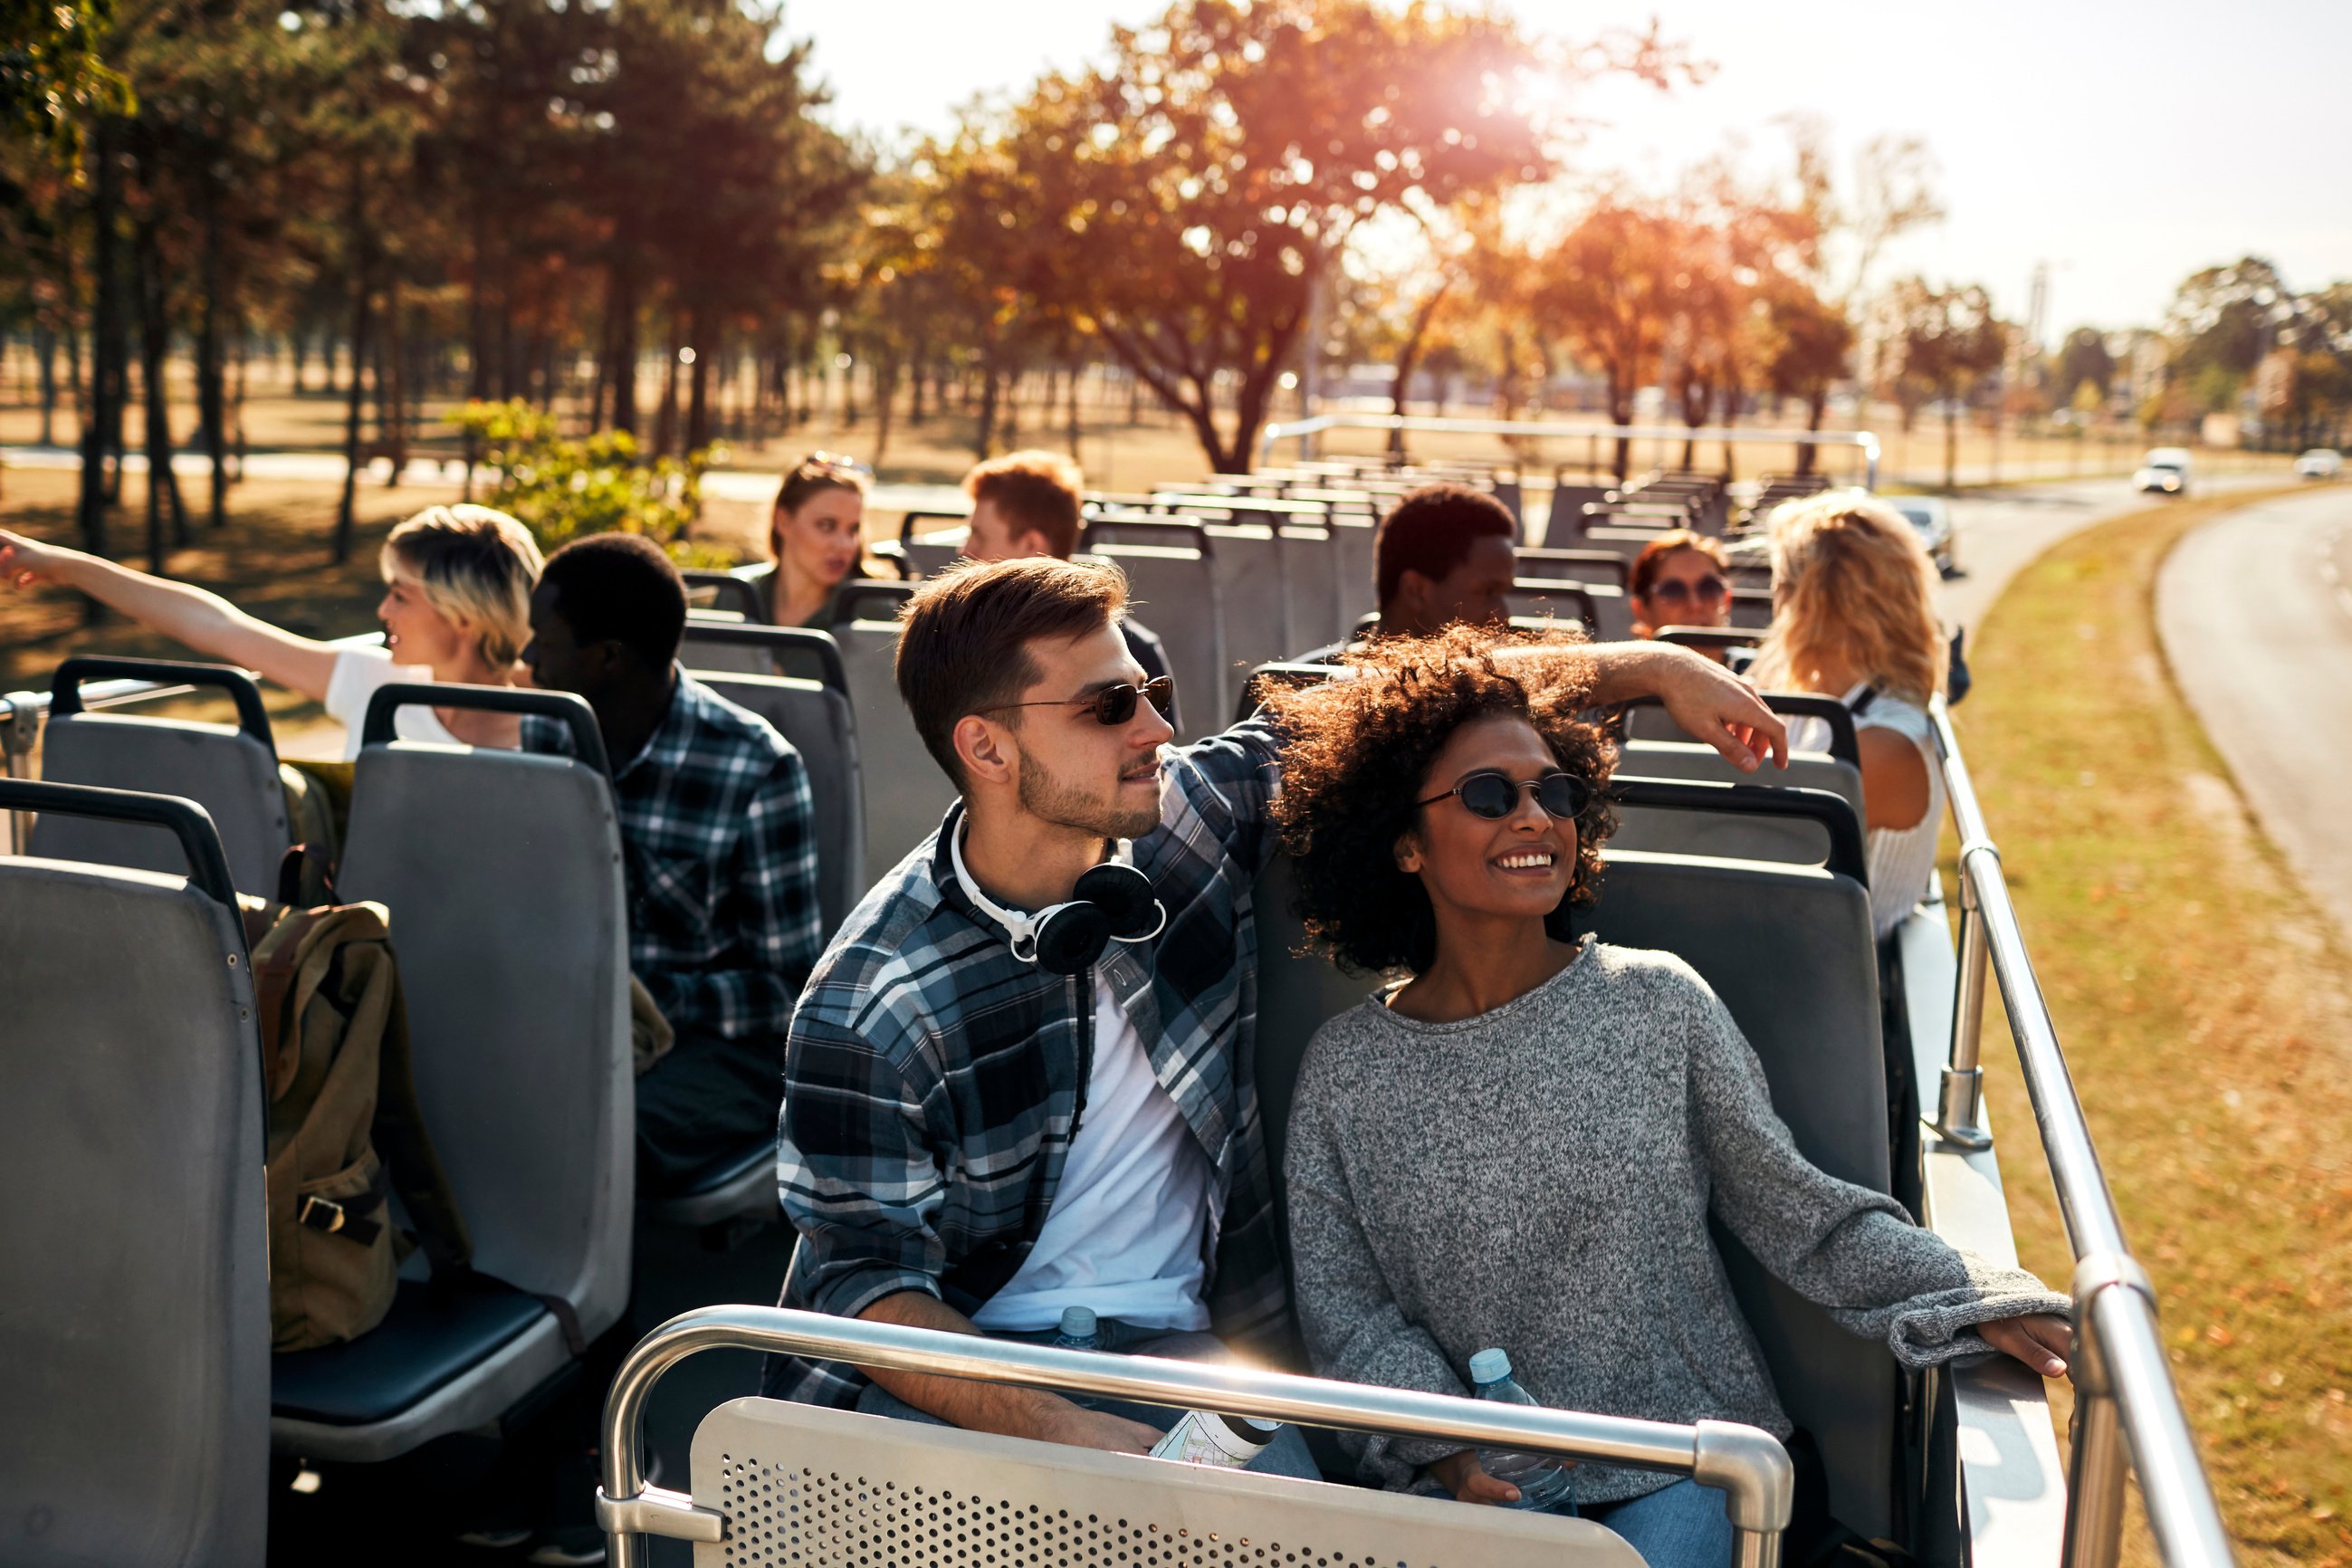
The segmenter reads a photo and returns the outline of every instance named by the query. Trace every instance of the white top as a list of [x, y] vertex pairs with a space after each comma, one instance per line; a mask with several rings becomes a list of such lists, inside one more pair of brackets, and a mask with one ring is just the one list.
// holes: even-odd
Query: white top
[[[1865, 851], [1874, 937], [1884, 941], [1927, 894], [1934, 874], [1938, 835], [1947, 799], [1932, 732], [1932, 721], [1925, 710], [1893, 693], [1860, 682], [1839, 699], [1849, 710], [1872, 694], [1853, 718], [1857, 730], [1885, 728], [1902, 733], [1917, 748], [1927, 773], [1930, 798], [1919, 821], [1907, 828], [1870, 828], [1866, 834]], [[1790, 745], [1797, 750], [1828, 751], [1829, 736], [1825, 721], [1801, 718], [1790, 723]]]
[[[342, 650], [338, 654], [324, 699], [325, 710], [346, 728], [343, 761], [354, 760], [359, 755], [362, 728], [372, 696], [386, 684], [433, 681], [431, 667], [396, 665], [387, 650], [371, 647]], [[400, 708], [394, 714], [394, 731], [401, 740], [453, 745], [463, 744], [439, 720], [430, 706], [418, 705]]]
[[1034, 1247], [1013, 1279], [972, 1315], [975, 1325], [994, 1331], [1028, 1331], [1057, 1326], [1064, 1308], [1076, 1305], [1142, 1328], [1173, 1331], [1206, 1330], [1211, 1320], [1203, 1300], [1213, 1168], [1169, 1091], [1158, 1081], [1139, 1033], [1097, 971], [1093, 1057], [1083, 1108], [1051, 1208]]

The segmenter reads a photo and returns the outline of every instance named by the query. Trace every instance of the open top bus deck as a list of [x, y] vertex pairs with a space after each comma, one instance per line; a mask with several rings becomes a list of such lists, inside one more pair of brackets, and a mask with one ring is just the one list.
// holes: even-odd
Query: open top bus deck
[[[50, 1520], [53, 1542], [110, 1563], [258, 1561], [268, 1458], [370, 1464], [445, 1432], [466, 1395], [470, 1426], [530, 1397], [561, 1339], [525, 1326], [391, 1415], [289, 1409], [287, 1367], [270, 1365], [247, 1205], [258, 1205], [259, 1102], [237, 1053], [254, 1047], [249, 959], [229, 902], [269, 843], [249, 771], [270, 752], [266, 730], [120, 716], [191, 688], [164, 671], [0, 697], [0, 989], [17, 1002], [0, 1069], [0, 1167], [14, 1191], [50, 1194], [42, 1249], [13, 1245], [0, 1268], [0, 1400], [16, 1415], [0, 1458], [0, 1515]], [[652, 1563], [656, 1541], [690, 1542], [696, 1563], [1626, 1563], [1630, 1550], [1594, 1523], [1093, 1453], [748, 1397], [721, 1404], [700, 1423], [678, 1489], [650, 1484], [645, 1415], [652, 1389], [681, 1362], [714, 1348], [783, 1352], [1349, 1429], [1439, 1437], [1689, 1475], [1726, 1491], [1742, 1568], [1779, 1563], [1794, 1501], [1790, 1458], [1768, 1434], [1722, 1422], [1688, 1426], [1444, 1398], [1239, 1366], [1209, 1366], [1009, 1344], [714, 1300], [645, 1334], [606, 1398], [597, 1509], [617, 1564]], [[1806, 1309], [1740, 1290], [1788, 1409], [1822, 1446], [1834, 1514], [1933, 1564], [2105, 1566], [2119, 1551], [2126, 1470], [2137, 1475], [2158, 1557], [2172, 1568], [2233, 1561], [2157, 1330], [2153, 1289], [2129, 1250], [1957, 736], [1939, 702], [1933, 727], [1958, 849], [1956, 936], [1940, 889], [1897, 930], [1887, 963], [1901, 1004], [1883, 1016], [1918, 1098], [1918, 1137], [1855, 1153], [1937, 1234], [1999, 1264], [2015, 1261], [1998, 1153], [2042, 1150], [2074, 1256], [2076, 1418], [2071, 1457], [2063, 1460], [2040, 1382], [2007, 1361], [1905, 1375], [1853, 1339], [1834, 1366]], [[1801, 1034], [1880, 1027], [1873, 954], [1772, 976], [1757, 972], [1849, 925], [1860, 874], [1837, 826], [1841, 757], [1801, 757], [1826, 851], [1776, 851], [1700, 751], [1631, 721], [1620, 795], [1644, 821], [1596, 916], [1604, 937], [1683, 951], [1726, 998], [1764, 1058], [1777, 1107], [1817, 1163], [1836, 1141], [1834, 1102], [1869, 1100], [1806, 1058]], [[1102, 507], [1088, 546], [1200, 588], [1206, 624], [1160, 624], [1220, 650], [1209, 689], [1238, 699], [1239, 616], [1274, 615], [1289, 648], [1361, 613], [1357, 537], [1399, 470], [1323, 459]], [[715, 633], [706, 644], [772, 658], [766, 673], [720, 663], [710, 675], [771, 713], [843, 799], [829, 844], [844, 887], [861, 888], [936, 804], [890, 795], [921, 763], [858, 665], [887, 651], [887, 625], [859, 621], [826, 634]], [[446, 868], [390, 865], [362, 837], [427, 773], [444, 788], [545, 790], [590, 824], [611, 805], [597, 769], [394, 741], [373, 724], [358, 769], [351, 850], [377, 885], [431, 889]], [[1300, 954], [1278, 862], [1259, 888], [1260, 1088], [1275, 1140], [1306, 1036], [1365, 987]], [[608, 1328], [632, 1244], [609, 1161], [582, 1176], [596, 1241], [569, 1277], [514, 1236], [507, 1192], [530, 1175], [459, 1169], [501, 1278], [591, 1303]], [[152, 1141], [148, 1224], [189, 1229], [136, 1289], [80, 1257], [121, 1207], [107, 1184], [108, 1138]], [[96, 1085], [69, 1076], [120, 1037], [190, 1055], [173, 1105], [117, 1104], [110, 1131], [54, 1135], [69, 1097], [149, 1082], [115, 1061]], [[1997, 1145], [1983, 1106], [1979, 1053], [1985, 1005], [1997, 994], [2017, 1047], [2038, 1135]], [[1636, 487], [1570, 524], [1555, 511], [1546, 546], [1708, 516], [1717, 492], [1700, 483]], [[774, 1184], [755, 1167], [682, 1214], [689, 1226], [773, 1221]], [[1271, 596], [1237, 610], [1220, 599], [1219, 554], [1270, 573]], [[1706, 439], [1875, 447], [1865, 436], [1702, 431]], [[610, 988], [609, 949], [568, 952], [583, 996]], [[1402, 421], [1403, 428], [1585, 435], [1530, 422]], [[131, 831], [59, 853], [54, 830], [79, 816]], [[411, 983], [433, 1017], [437, 943], [419, 939]], [[1815, 995], [1845, 1012], [1771, 1023], [1769, 1009]], [[96, 1287], [162, 1317], [88, 1316]], [[1759, 909], [1792, 913], [1759, 946], [1738, 926]], [[475, 943], [532, 942], [495, 921], [468, 929]], [[503, 846], [500, 875], [534, 877], [530, 850]], [[419, 1076], [431, 1116], [434, 1045], [420, 1026]], [[128, 1377], [108, 1338], [148, 1342]], [[45, 782], [22, 782], [47, 718]], [[140, 954], [99, 986], [100, 953]], [[611, 1018], [586, 1023], [609, 1057]]]

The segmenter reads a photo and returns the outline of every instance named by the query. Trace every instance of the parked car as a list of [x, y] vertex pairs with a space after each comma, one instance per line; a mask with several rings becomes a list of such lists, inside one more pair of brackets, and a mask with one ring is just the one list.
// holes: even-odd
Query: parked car
[[2295, 462], [2294, 470], [2300, 478], [2318, 479], [2333, 479], [2340, 475], [2344, 464], [2341, 453], [2332, 448], [2315, 448], [2304, 452]]
[[1957, 527], [1947, 501], [1940, 499], [1925, 497], [1904, 497], [1890, 502], [1916, 530], [1941, 574], [1952, 576], [1958, 569], [1955, 556]]
[[2189, 491], [2190, 467], [2189, 451], [2180, 447], [2152, 448], [2147, 455], [2142, 467], [2134, 476], [2134, 485], [2139, 491], [2185, 496]]

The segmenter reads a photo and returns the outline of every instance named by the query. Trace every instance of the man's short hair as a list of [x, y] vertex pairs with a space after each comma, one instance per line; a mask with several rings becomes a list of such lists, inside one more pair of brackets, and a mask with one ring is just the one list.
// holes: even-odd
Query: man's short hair
[[667, 555], [648, 538], [639, 534], [604, 533], [576, 540], [549, 556], [540, 581], [553, 591], [554, 606], [580, 644], [616, 640], [635, 652], [651, 669], [666, 670], [677, 656], [687, 619], [688, 601], [684, 582]]
[[964, 487], [976, 505], [984, 502], [993, 507], [1008, 524], [1008, 542], [1033, 530], [1044, 536], [1050, 554], [1067, 559], [1076, 549], [1081, 518], [1082, 472], [1073, 461], [1052, 451], [1031, 449], [1010, 453], [979, 465], [965, 477]]
[[[896, 681], [926, 748], [961, 790], [965, 781], [951, 736], [961, 718], [1019, 700], [1040, 672], [1027, 647], [1033, 641], [1083, 637], [1112, 624], [1125, 607], [1126, 577], [1115, 565], [1034, 557], [987, 563], [963, 562], [924, 582], [904, 606], [895, 664]], [[1018, 723], [1021, 710], [1008, 708], [1012, 722]]]
[[1474, 541], [1480, 536], [1497, 536], [1516, 541], [1518, 526], [1511, 512], [1490, 493], [1461, 484], [1441, 483], [1423, 487], [1404, 496], [1380, 523], [1376, 539], [1376, 584], [1378, 602], [1384, 609], [1395, 596], [1406, 570], [1416, 571], [1433, 582], [1442, 581], [1465, 563]]

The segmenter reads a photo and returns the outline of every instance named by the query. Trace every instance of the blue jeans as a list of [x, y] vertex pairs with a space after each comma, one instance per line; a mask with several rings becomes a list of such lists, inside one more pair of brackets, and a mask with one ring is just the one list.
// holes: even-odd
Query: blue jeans
[[1722, 1491], [1686, 1479], [1636, 1499], [1584, 1508], [1583, 1516], [1610, 1529], [1628, 1542], [1652, 1568], [1727, 1568], [1732, 1551], [1732, 1531]]
[[[1113, 1353], [1200, 1361], [1221, 1361], [1229, 1358], [1223, 1344], [1208, 1332], [1157, 1330], [1139, 1327], [1110, 1319], [1098, 1320], [1100, 1348]], [[1322, 1479], [1298, 1428], [1286, 1425], [1246, 1468], [1251, 1472], [1318, 1480]], [[1084, 1408], [1108, 1413], [1167, 1432], [1185, 1412], [1076, 1394], [1064, 1395]], [[946, 1423], [901, 1401], [877, 1384], [869, 1383], [856, 1402], [859, 1412], [935, 1425]], [[1056, 1336], [1054, 1330], [992, 1334], [988, 1338], [1031, 1344], [1048, 1344]]]

